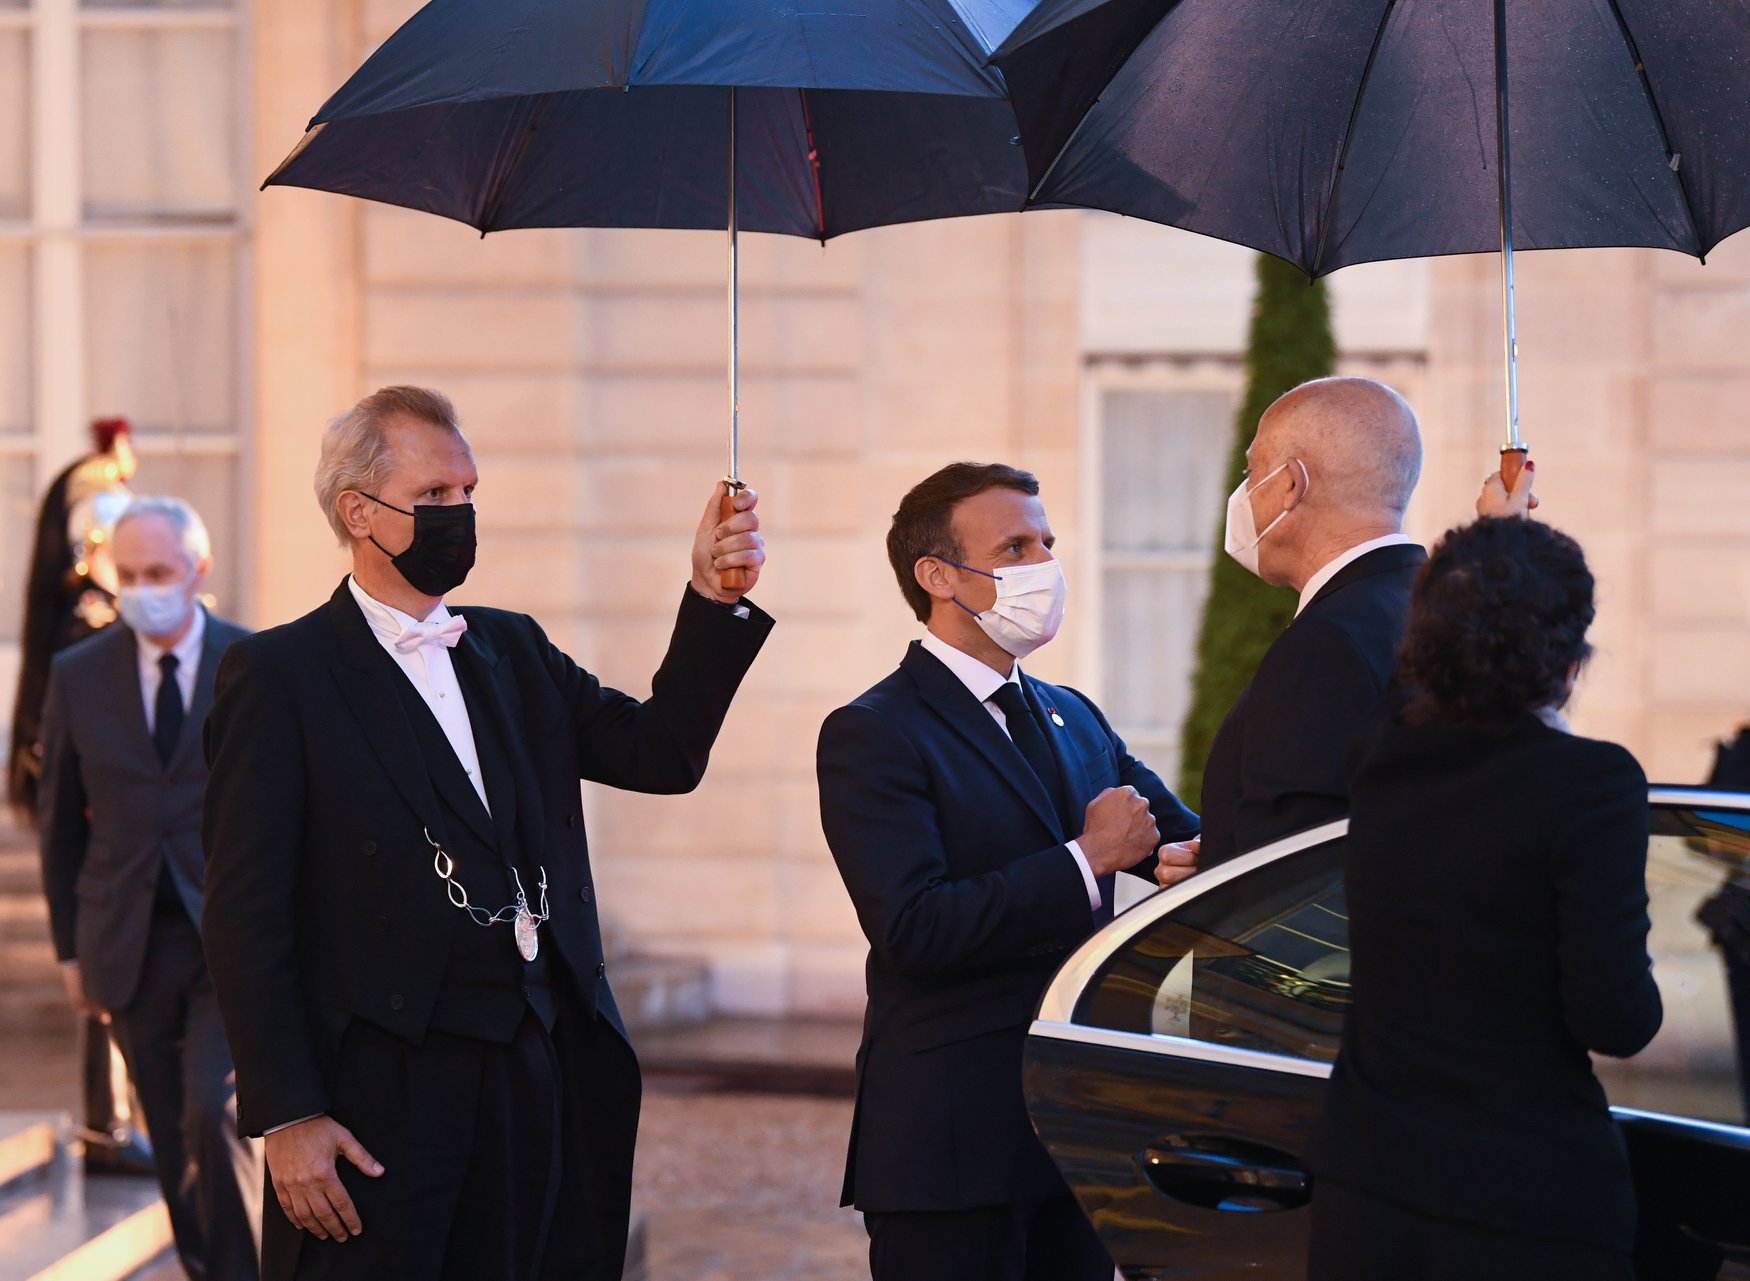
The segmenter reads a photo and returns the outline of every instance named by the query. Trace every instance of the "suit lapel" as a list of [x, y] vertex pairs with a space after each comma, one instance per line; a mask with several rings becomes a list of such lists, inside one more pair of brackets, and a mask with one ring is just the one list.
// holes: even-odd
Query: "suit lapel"
[[217, 666], [231, 638], [230, 633], [222, 628], [210, 612], [205, 619], [201, 653], [189, 712], [185, 719], [180, 737], [168, 768], [173, 771], [181, 767], [189, 753], [195, 750], [202, 738], [201, 729], [211, 710]]
[[[419, 744], [420, 756], [435, 787], [440, 800], [468, 825], [480, 841], [495, 849], [498, 845], [493, 820], [443, 728], [419, 691], [397, 666], [399, 681], [390, 682]], [[485, 769], [485, 752], [477, 748], [477, 756]], [[485, 787], [487, 782], [483, 776], [480, 786]]]
[[[515, 862], [518, 847], [517, 830], [530, 826], [524, 814], [539, 815], [539, 802], [520, 795], [524, 785], [533, 786], [535, 773], [518, 748], [525, 738], [513, 709], [520, 707], [514, 679], [497, 651], [480, 631], [469, 631], [451, 653], [469, 713], [500, 848], [507, 861]], [[523, 847], [530, 855], [541, 847], [525, 840]]]
[[974, 748], [992, 767], [1050, 831], [1063, 840], [1060, 819], [1026, 759], [985, 708], [956, 676], [918, 643], [912, 643], [900, 665], [913, 680], [927, 705]]
[[1023, 671], [1021, 678], [1027, 697], [1039, 714], [1038, 718], [1051, 749], [1065, 788], [1066, 800], [1070, 807], [1069, 820], [1082, 813], [1091, 797], [1086, 794], [1086, 772], [1081, 766], [1079, 757], [1071, 752], [1070, 736], [1067, 726], [1059, 723], [1063, 718], [1058, 709], [1058, 698], [1053, 688], [1028, 676]]
[[349, 709], [383, 769], [423, 824], [437, 825], [438, 801], [415, 733], [392, 682], [407, 679], [376, 639], [344, 580], [328, 605], [338, 632], [339, 654], [331, 669]]
[[117, 633], [110, 647], [109, 660], [105, 665], [105, 680], [109, 687], [109, 702], [120, 710], [124, 732], [133, 744], [134, 750], [156, 768], [162, 768], [146, 717], [140, 671], [138, 641], [131, 629], [119, 622], [112, 625]]

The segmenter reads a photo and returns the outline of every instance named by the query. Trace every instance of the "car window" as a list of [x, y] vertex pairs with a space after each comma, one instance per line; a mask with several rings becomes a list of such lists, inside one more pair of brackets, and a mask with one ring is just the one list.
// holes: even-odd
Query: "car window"
[[1648, 865], [1649, 913], [1653, 924], [1649, 942], [1664, 1008], [1663, 1025], [1652, 1043], [1632, 1060], [1596, 1059], [1596, 1068], [1614, 1105], [1737, 1124], [1746, 1123], [1745, 1055], [1733, 1017], [1734, 991], [1742, 1018], [1750, 1015], [1750, 813], [1702, 808], [1655, 807]]
[[1328, 1061], [1335, 1059], [1349, 998], [1346, 906], [1342, 886], [1342, 838], [1282, 858], [1208, 890], [1144, 928], [1098, 972], [1076, 1005], [1074, 1021], [1115, 1030], [1186, 1037], [1223, 1045]]
[[[1342, 837], [1280, 859], [1212, 888], [1138, 930], [1093, 977], [1075, 1006], [1075, 1022], [1119, 1031], [1172, 1036], [1329, 1062], [1335, 1059], [1349, 999], [1346, 907], [1342, 884]], [[1641, 1054], [1629, 1060], [1596, 1059], [1599, 1076], [1615, 1105], [1733, 1124], [1750, 1121], [1750, 813], [1697, 806], [1655, 805], [1648, 865], [1650, 948], [1665, 1010], [1661, 1032]]]

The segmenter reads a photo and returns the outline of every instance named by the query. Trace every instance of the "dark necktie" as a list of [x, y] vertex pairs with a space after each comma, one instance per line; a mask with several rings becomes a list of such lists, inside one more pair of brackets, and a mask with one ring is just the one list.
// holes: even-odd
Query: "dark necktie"
[[1004, 714], [1009, 735], [1037, 777], [1051, 803], [1052, 811], [1063, 817], [1061, 777], [1057, 762], [1046, 739], [1038, 718], [1033, 712], [1020, 686], [1013, 682], [1006, 682], [989, 698]]
[[181, 692], [176, 676], [179, 660], [175, 654], [166, 653], [158, 661], [161, 677], [155, 701], [153, 739], [161, 763], [168, 766], [178, 744], [185, 715]]
[[[1066, 813], [1060, 771], [1041, 724], [1018, 684], [1007, 681], [990, 699], [1004, 714], [1010, 736], [1041, 781], [1067, 831], [1073, 832], [1077, 830]], [[1093, 916], [1097, 925], [1112, 919], [1112, 901], [1115, 891], [1113, 875], [1106, 875], [1097, 880], [1101, 903]]]

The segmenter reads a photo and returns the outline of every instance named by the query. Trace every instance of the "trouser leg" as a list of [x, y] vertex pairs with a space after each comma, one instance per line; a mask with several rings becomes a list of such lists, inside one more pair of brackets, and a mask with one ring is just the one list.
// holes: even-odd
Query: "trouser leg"
[[1043, 1200], [1033, 1206], [1027, 1226], [1025, 1281], [1112, 1281], [1115, 1266], [1093, 1226], [1073, 1196], [1067, 1193]]
[[637, 1061], [630, 1045], [607, 1018], [586, 1015], [573, 981], [561, 962], [554, 966], [559, 1015], [551, 1035], [562, 1082], [559, 1187], [541, 1275], [543, 1281], [619, 1281], [624, 1266], [629, 1226], [633, 1158], [641, 1101], [641, 1082]]
[[873, 1281], [1022, 1281], [1026, 1274], [1026, 1245], [1029, 1205], [1014, 1204], [957, 1211], [925, 1212], [866, 1212], [863, 1219], [870, 1238], [870, 1266]]
[[196, 1176], [195, 1197], [207, 1250], [208, 1273], [216, 1281], [253, 1281], [258, 1276], [263, 1188], [262, 1142], [238, 1137], [234, 1071], [216, 1001], [203, 965], [188, 997], [183, 1056], [185, 1093], [183, 1116], [185, 1150], [192, 1156]]
[[180, 919], [167, 912], [154, 914], [139, 985], [127, 1008], [112, 1012], [112, 1030], [128, 1066], [153, 1143], [153, 1159], [184, 1269], [197, 1279], [206, 1275], [204, 1232], [194, 1193], [195, 1173], [185, 1141], [183, 1038], [189, 987], [202, 968], [198, 937], [184, 914]]

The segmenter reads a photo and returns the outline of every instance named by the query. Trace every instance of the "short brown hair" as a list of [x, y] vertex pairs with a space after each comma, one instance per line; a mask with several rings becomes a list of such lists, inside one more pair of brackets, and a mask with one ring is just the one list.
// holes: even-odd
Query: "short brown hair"
[[887, 538], [887, 553], [903, 595], [921, 623], [929, 620], [933, 599], [918, 583], [914, 572], [917, 561], [928, 556], [960, 561], [965, 555], [952, 530], [952, 511], [962, 501], [994, 488], [1006, 488], [1034, 497], [1039, 493], [1039, 482], [1033, 474], [1004, 464], [957, 462], [944, 467], [912, 488], [904, 497], [892, 519]]
[[388, 386], [360, 400], [353, 408], [331, 420], [325, 432], [314, 484], [317, 500], [343, 548], [349, 546], [352, 540], [336, 504], [339, 496], [348, 489], [373, 495], [386, 479], [391, 460], [391, 448], [385, 428], [390, 419], [405, 415], [450, 431], [465, 442], [452, 401], [440, 391], [413, 386]]

